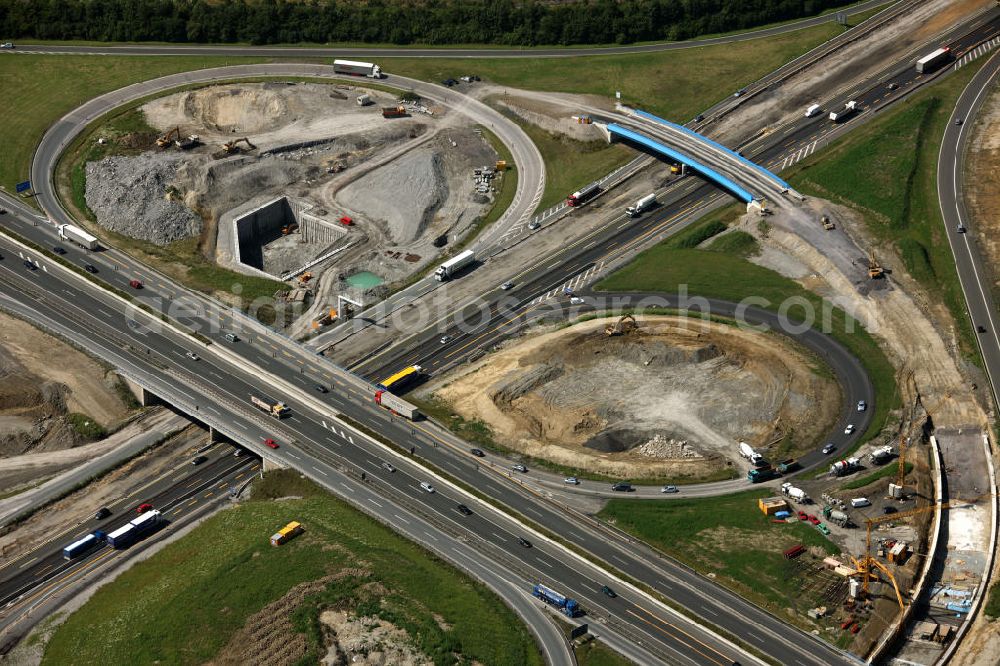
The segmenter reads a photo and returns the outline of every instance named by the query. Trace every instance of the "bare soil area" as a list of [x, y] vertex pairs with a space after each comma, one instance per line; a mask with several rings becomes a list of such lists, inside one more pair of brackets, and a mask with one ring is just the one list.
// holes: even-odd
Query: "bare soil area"
[[68, 413], [83, 413], [108, 429], [126, 417], [129, 411], [116, 389], [120, 378], [82, 352], [20, 320], [0, 312], [0, 427], [0, 456], [18, 455], [30, 451], [52, 451], [76, 446], [84, 441], [64, 419]]
[[809, 354], [781, 336], [745, 331], [716, 322], [696, 326], [674, 317], [643, 317], [638, 331], [609, 338], [603, 329], [609, 320], [599, 319], [522, 339], [474, 364], [447, 381], [429, 385], [423, 392], [443, 401], [464, 418], [486, 422], [498, 443], [519, 452], [574, 468], [621, 478], [647, 478], [655, 476], [703, 476], [738, 463], [737, 444], [742, 440], [763, 448], [794, 432], [795, 443], [809, 444], [833, 423], [841, 403], [838, 386]]
[[[929, 298], [917, 282], [906, 273], [903, 264], [890, 247], [876, 246], [853, 211], [813, 197], [798, 208], [784, 207], [768, 219], [770, 225], [766, 235], [761, 233], [756, 216], [745, 216], [740, 228], [756, 236], [763, 247], [774, 249], [750, 260], [797, 280], [850, 314], [879, 340], [890, 361], [902, 377], [911, 371], [923, 405], [937, 427], [959, 427], [985, 424], [986, 416], [978, 404], [970, 381], [964, 375], [955, 357], [957, 331], [945, 306]], [[881, 280], [870, 280], [867, 275], [868, 249], [874, 247], [881, 263], [892, 267], [892, 274]], [[837, 227], [832, 231], [824, 231], [818, 220], [822, 214], [829, 215]], [[904, 404], [915, 396], [903, 394]]]
[[974, 233], [986, 260], [986, 268], [990, 270], [994, 289], [1000, 285], [995, 266], [1000, 265], [1000, 88], [994, 88], [989, 94], [977, 117], [968, 151], [965, 178], [965, 197], [971, 219], [971, 232]]

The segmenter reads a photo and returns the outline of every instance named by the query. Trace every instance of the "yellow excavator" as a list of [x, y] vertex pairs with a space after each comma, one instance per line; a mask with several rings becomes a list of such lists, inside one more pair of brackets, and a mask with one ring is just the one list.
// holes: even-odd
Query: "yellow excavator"
[[884, 269], [878, 262], [875, 255], [874, 250], [871, 250], [869, 256], [869, 262], [868, 273], [870, 279], [878, 279], [884, 277]]
[[255, 150], [256, 146], [250, 142], [246, 136], [223, 144], [222, 147], [223, 151], [227, 154], [231, 154], [237, 151], [241, 143], [245, 143], [248, 150]]
[[637, 329], [637, 323], [634, 317], [630, 314], [625, 314], [616, 322], [607, 324], [605, 328], [606, 335], [610, 337], [627, 334]]
[[166, 134], [157, 138], [156, 143], [158, 147], [163, 148], [170, 146], [175, 139], [179, 139], [180, 135], [180, 127], [176, 127]]

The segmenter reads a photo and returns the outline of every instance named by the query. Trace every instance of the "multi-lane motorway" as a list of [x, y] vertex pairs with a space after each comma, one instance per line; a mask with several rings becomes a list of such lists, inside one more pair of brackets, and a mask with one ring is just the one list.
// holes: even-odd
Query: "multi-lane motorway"
[[[567, 508], [534, 495], [464, 453], [464, 444], [426, 424], [403, 423], [373, 409], [363, 385], [321, 362], [306, 363], [303, 355], [268, 334], [255, 334], [219, 355], [207, 353], [192, 339], [186, 345], [179, 336], [140, 331], [124, 323], [123, 304], [99, 294], [53, 267], [51, 260], [33, 253], [42, 267], [30, 271], [19, 263], [5, 263], [2, 270], [24, 272], [2, 289], [11, 299], [29, 298], [40, 309], [72, 326], [96, 330], [115, 328], [115, 345], [124, 340], [136, 364], [144, 352], [157, 363], [148, 372], [169, 371], [199, 409], [210, 409], [245, 426], [249, 440], [277, 433], [285, 445], [272, 455], [327, 485], [344, 484], [338, 491], [437, 552], [459, 549], [463, 538], [475, 543], [471, 560], [488, 555], [510, 564], [514, 578], [550, 580], [579, 597], [594, 617], [605, 618], [611, 640], [631, 640], [658, 647], [661, 659], [677, 663], [724, 663], [740, 652], [632, 590], [613, 601], [602, 596], [598, 584], [609, 577], [579, 560], [561, 546], [531, 532], [532, 549], [516, 542], [529, 531], [479, 503], [473, 517], [460, 518], [454, 508], [458, 501], [472, 502], [461, 490], [442, 486], [433, 496], [420, 491], [419, 483], [427, 473], [407, 462], [396, 461], [397, 472], [385, 472], [380, 463], [390, 453], [333, 419], [340, 412], [391, 441], [417, 448], [416, 454], [463, 482], [619, 570], [759, 650], [790, 664], [842, 663], [847, 658], [821, 642], [788, 629], [783, 623], [694, 573], [634, 545]], [[129, 277], [143, 277], [151, 294], [165, 299], [152, 307], [160, 310], [184, 295], [182, 289], [117, 253], [86, 254], [73, 248], [67, 258], [78, 266], [86, 260], [99, 266], [98, 278], [124, 289]], [[705, 209], [694, 178], [679, 201], [673, 201], [634, 229], [631, 242], [652, 237], [679, 222], [678, 213]], [[245, 403], [248, 392], [263, 389], [288, 398], [294, 417], [266, 429], [258, 419], [232, 407]], [[181, 324], [200, 327], [216, 345], [226, 345], [221, 332], [240, 325], [241, 317], [216, 311], [205, 314], [192, 313], [175, 317]], [[35, 226], [30, 215], [13, 213], [18, 231], [44, 247], [52, 244], [51, 226]], [[560, 280], [543, 275], [512, 296], [528, 303]], [[568, 261], [563, 278], [584, 271], [589, 262]], [[306, 395], [318, 381], [335, 389], [330, 395]], [[63, 143], [57, 139], [41, 157], [54, 156]], [[202, 360], [191, 360], [184, 355], [192, 347], [198, 348]], [[12, 258], [25, 251], [7, 246], [0, 251]], [[25, 279], [36, 281], [36, 288], [18, 289]], [[770, 145], [760, 151], [787, 152], [787, 148]], [[48, 182], [49, 167], [39, 166], [44, 178], [35, 182]], [[446, 545], [432, 543], [430, 537], [453, 540]], [[473, 523], [488, 513], [490, 525]], [[421, 520], [422, 533], [407, 526]], [[282, 386], [267, 386], [278, 377]], [[357, 482], [362, 470], [368, 482]], [[83, 120], [70, 114], [69, 122]]]

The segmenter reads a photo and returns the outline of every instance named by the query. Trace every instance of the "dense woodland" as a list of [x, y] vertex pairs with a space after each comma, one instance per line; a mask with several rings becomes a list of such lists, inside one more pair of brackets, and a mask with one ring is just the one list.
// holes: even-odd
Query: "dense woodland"
[[601, 44], [687, 39], [695, 36], [749, 28], [773, 22], [815, 15], [826, 9], [850, 4], [851, 0], [570, 0], [563, 2], [531, 0], [13, 0], [0, 0], [0, 40], [23, 39], [275, 44], [280, 43], [339, 43], [550, 45]]

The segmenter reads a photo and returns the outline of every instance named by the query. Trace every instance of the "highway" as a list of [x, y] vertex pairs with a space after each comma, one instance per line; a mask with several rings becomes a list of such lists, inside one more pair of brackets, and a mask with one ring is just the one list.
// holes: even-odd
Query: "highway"
[[[331, 436], [322, 412], [313, 410], [311, 403], [319, 399], [333, 412], [337, 411], [397, 442], [412, 442], [421, 449], [418, 455], [459, 478], [472, 480], [470, 485], [511, 507], [525, 516], [610, 563], [656, 589], [679, 605], [688, 608], [751, 644], [758, 642], [787, 663], [839, 663], [846, 658], [831, 648], [788, 629], [782, 623], [693, 573], [661, 558], [636, 555], [637, 547], [561, 507], [551, 505], [542, 498], [532, 496], [498, 475], [479, 467], [467, 456], [453, 455], [463, 447], [459, 442], [422, 424], [407, 424], [389, 420], [386, 414], [377, 412], [370, 406], [369, 397], [353, 382], [319, 364], [306, 376], [301, 359], [292, 361], [278, 360], [278, 347], [265, 337], [239, 346], [240, 359], [227, 351], [225, 360], [214, 358], [212, 363], [184, 360], [184, 345], [132, 334], [126, 326], [120, 324], [118, 334], [128, 336], [137, 350], [154, 348], [162, 359], [169, 352], [170, 366], [182, 366], [187, 372], [201, 376], [214, 372], [225, 385], [227, 404], [243, 404], [247, 391], [266, 383], [268, 375], [278, 375], [298, 392], [299, 400], [289, 398], [296, 416], [273, 428], [279, 431], [290, 431], [288, 441], [297, 440], [307, 458], [302, 462], [293, 462], [287, 457], [289, 452], [298, 454], [292, 445], [285, 447], [276, 455], [300, 469], [333, 459], [356, 475], [364, 464], [363, 454], [385, 455], [383, 451], [358, 438]], [[73, 250], [69, 258], [78, 264], [87, 259], [97, 261], [101, 272], [98, 277], [121, 285], [132, 275], [146, 278], [150, 293], [172, 299], [182, 294], [177, 287], [129, 261], [127, 257], [112, 252], [89, 255]], [[652, 606], [661, 630], [644, 626], [627, 615], [631, 609], [609, 609], [609, 620], [633, 622], [632, 630], [650, 632], [648, 640], [659, 641], [670, 654], [687, 655], [684, 659], [712, 664], [713, 658], [691, 653], [693, 642], [678, 635], [666, 639], [664, 627], [675, 627], [683, 621], [675, 617], [664, 618], [662, 609]], [[568, 581], [564, 586], [579, 596], [588, 610], [603, 608], [608, 603], [592, 588], [597, 576], [581, 578], [578, 563], [568, 567], [563, 561], [567, 554], [554, 545], [546, 544], [553, 551], [545, 555], [553, 580]], [[19, 231], [45, 246], [52, 243], [51, 228], [31, 226], [30, 221], [22, 217]], [[225, 344], [199, 315], [180, 315], [175, 318], [183, 324], [202, 327], [218, 345]], [[302, 392], [311, 391], [316, 381], [324, 381], [336, 390], [329, 395], [306, 402]], [[78, 280], [69, 280], [60, 286], [76, 304], [81, 297]], [[510, 540], [516, 532], [510, 531], [499, 542], [486, 538], [492, 548], [498, 548], [510, 558]], [[544, 571], [545, 565], [532, 562], [519, 550], [513, 558], [533, 572]], [[732, 649], [706, 636], [698, 645], [711, 645], [715, 655], [730, 653]], [[664, 210], [658, 218], [651, 215], [644, 231], [651, 232], [669, 216]], [[445, 491], [432, 496], [432, 502], [455, 502], [461, 495], [445, 496]], [[437, 519], [447, 515], [449, 508], [429, 504]], [[44, 268], [29, 273], [40, 281], [53, 275]], [[689, 211], [700, 205], [701, 197], [691, 193]], [[411, 488], [421, 472], [414, 471], [404, 486]], [[59, 140], [49, 146], [53, 153], [39, 152], [42, 157], [58, 152]], [[265, 373], [245, 373], [248, 366], [262, 367]], [[427, 498], [411, 491], [403, 500], [412, 504], [414, 497]], [[573, 264], [571, 276], [586, 267]], [[320, 441], [328, 441], [341, 446], [316, 445]], [[530, 555], [545, 551], [537, 545]], [[237, 318], [229, 317], [223, 322], [232, 324]], [[287, 349], [281, 348], [282, 354], [292, 358]], [[241, 369], [229, 366], [241, 362]], [[474, 536], [483, 537], [481, 532], [473, 531]], [[440, 453], [451, 446], [450, 454]], [[347, 432], [342, 426], [337, 435]], [[108, 303], [94, 303], [98, 308]], [[404, 530], [397, 522], [394, 527]]]
[[[11, 52], [37, 53], [131, 55], [210, 55], [290, 57], [390, 57], [423, 58], [431, 57], [464, 58], [484, 57], [503, 58], [573, 57], [591, 55], [635, 54], [695, 48], [717, 44], [747, 41], [779, 35], [836, 20], [836, 14], [825, 14], [785, 23], [772, 27], [715, 37], [678, 42], [668, 42], [628, 46], [540, 48], [506, 48], [502, 47], [473, 49], [461, 48], [335, 47], [229, 46], [207, 45], [168, 45], [68, 46], [52, 44], [16, 43], [16, 50]], [[853, 16], [885, 4], [884, 0], [869, 0], [837, 10], [843, 14]]]
[[[271, 352], [257, 343], [237, 342], [242, 357], [234, 356], [223, 341], [204, 349], [167, 330], [160, 334], [153, 318], [122, 315], [118, 299], [69, 276], [44, 258], [38, 258], [43, 268], [31, 271], [21, 264], [16, 250], [5, 246], [0, 251], [11, 259], [0, 264], [10, 276], [0, 288], [12, 298], [45, 298], [44, 309], [64, 319], [65, 327], [86, 331], [92, 343], [100, 338], [94, 331], [114, 336], [114, 347], [130, 350], [132, 364], [147, 356], [168, 369], [155, 368], [161, 379], [179, 382], [177, 406], [208, 421], [213, 414], [242, 431], [241, 441], [263, 454], [262, 437], [273, 436], [282, 446], [269, 454], [383, 518], [387, 523], [453, 561], [452, 548], [463, 541], [473, 544], [470, 557], [488, 556], [510, 564], [521, 578], [549, 583], [579, 599], [592, 619], [604, 618], [606, 630], [659, 648], [684, 663], [723, 663], [734, 656], [733, 648], [639, 593], [629, 594], [624, 586], [542, 534], [519, 524], [462, 491], [439, 484], [438, 492], [430, 496], [418, 486], [428, 475], [404, 456], [385, 449], [331, 418], [336, 412], [396, 443], [414, 446], [417, 460], [425, 460], [484, 495], [623, 572], [747, 642], [761, 641], [772, 654], [805, 664], [844, 663], [844, 658], [830, 647], [793, 633], [779, 620], [697, 574], [640, 546], [581, 514], [530, 493], [498, 469], [480, 465], [461, 441], [426, 424], [405, 422], [369, 408], [370, 403], [352, 387], [328, 376], [331, 393], [305, 401], [314, 381], [268, 358]], [[273, 426], [236, 406], [246, 403], [249, 393], [263, 389], [286, 400], [294, 414]], [[76, 248], [67, 248], [70, 262], [102, 260]], [[608, 601], [599, 590], [603, 583], [619, 588], [619, 598]], [[474, 517], [463, 517], [454, 509], [461, 502], [474, 508]], [[524, 549], [516, 540], [524, 535], [534, 546]], [[409, 529], [419, 518], [426, 526], [423, 532]], [[97, 353], [123, 366], [106, 348]], [[192, 348], [202, 357], [196, 361], [184, 356]], [[348, 491], [334, 476], [351, 478]], [[396, 472], [381, 468], [388, 455]], [[282, 386], [273, 386], [274, 372], [283, 376]], [[476, 523], [488, 511], [490, 525]], [[283, 385], [299, 388], [299, 399]], [[25, 227], [40, 236], [44, 227]], [[26, 280], [37, 281], [37, 288], [23, 285]], [[636, 621], [637, 613], [653, 624]], [[138, 326], [129, 326], [128, 319], [138, 319]], [[367, 477], [357, 489], [362, 471]]]

